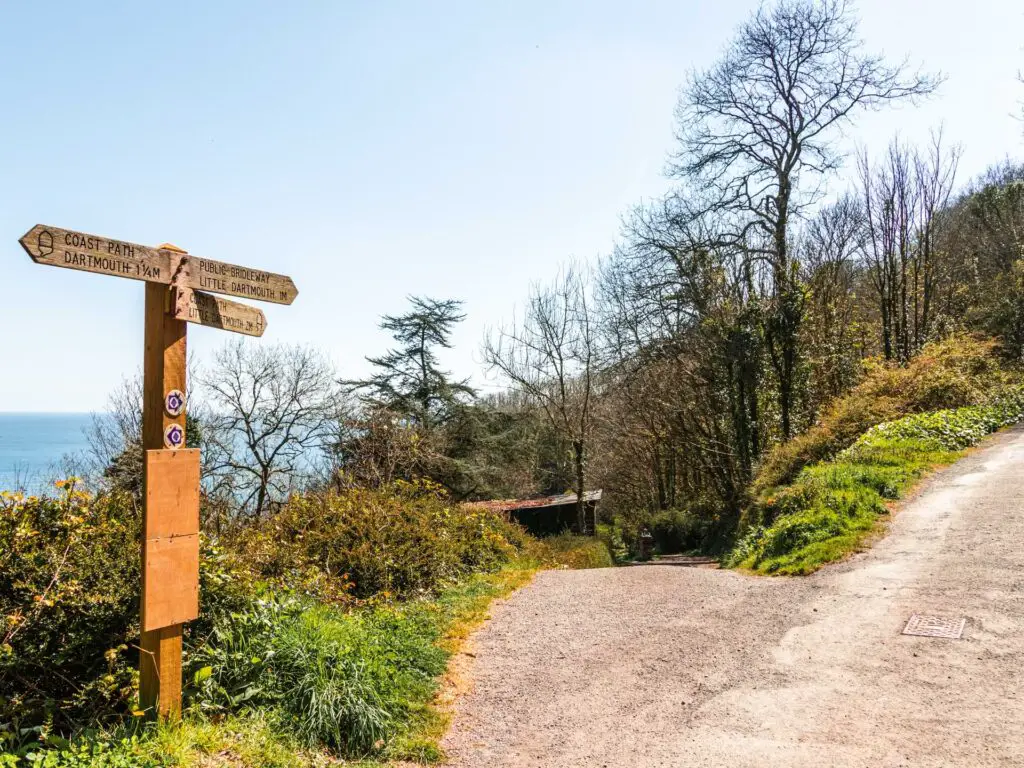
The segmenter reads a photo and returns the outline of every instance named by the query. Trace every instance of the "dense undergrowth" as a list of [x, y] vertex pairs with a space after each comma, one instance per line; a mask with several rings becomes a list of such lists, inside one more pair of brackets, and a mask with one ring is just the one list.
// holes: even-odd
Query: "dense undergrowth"
[[3, 494], [0, 506], [0, 570], [0, 766], [159, 765], [319, 765], [339, 757], [437, 759], [443, 716], [432, 703], [448, 657], [493, 597], [521, 584], [537, 567], [595, 567], [612, 564], [602, 541], [565, 536], [540, 542], [496, 515], [454, 504], [433, 485], [399, 483], [380, 489], [338, 490], [298, 496], [263, 523], [214, 540], [204, 536], [201, 572], [201, 619], [187, 625], [185, 640], [185, 718], [181, 727], [155, 726], [136, 708], [140, 514], [130, 494], [88, 495], [69, 483], [52, 498]]
[[997, 395], [987, 404], [917, 414], [874, 426], [834, 458], [802, 469], [791, 484], [764, 491], [756, 500], [758, 516], [773, 523], [752, 528], [728, 557], [727, 564], [766, 573], [805, 574], [860, 548], [888, 512], [888, 503], [901, 497], [914, 482], [932, 468], [955, 461], [964, 450], [996, 430], [1024, 419], [1024, 387], [1014, 387]]
[[[906, 364], [869, 362], [867, 372], [861, 382], [831, 404], [812, 427], [802, 434], [777, 446], [766, 455], [753, 481], [750, 494], [756, 498], [766, 491], [793, 481], [804, 467], [833, 457], [872, 427], [913, 414], [969, 406], [985, 402], [1002, 389], [1018, 381], [1018, 374], [1007, 366], [994, 340], [961, 334], [927, 345]], [[752, 519], [747, 522], [766, 524], [772, 520]]]
[[492, 571], [525, 549], [528, 538], [522, 529], [485, 510], [452, 503], [440, 487], [426, 481], [412, 483], [397, 481], [383, 491], [357, 487], [294, 496], [280, 511], [260, 523], [245, 526], [230, 541], [238, 560], [257, 578], [280, 586], [297, 587], [309, 594], [334, 601], [401, 598], [423, 594], [475, 571]]

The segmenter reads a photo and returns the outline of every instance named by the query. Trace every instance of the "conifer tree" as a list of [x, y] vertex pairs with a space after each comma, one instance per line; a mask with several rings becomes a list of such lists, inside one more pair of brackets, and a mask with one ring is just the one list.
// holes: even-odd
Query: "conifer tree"
[[454, 380], [451, 373], [441, 369], [436, 350], [451, 348], [451, 334], [454, 327], [466, 317], [461, 311], [462, 302], [457, 300], [438, 300], [425, 297], [410, 296], [411, 309], [402, 315], [384, 315], [379, 327], [390, 332], [398, 345], [382, 356], [366, 358], [376, 370], [368, 379], [342, 382], [352, 392], [358, 394], [364, 405], [394, 413], [426, 433], [449, 422], [458, 406], [475, 395], [466, 380]]

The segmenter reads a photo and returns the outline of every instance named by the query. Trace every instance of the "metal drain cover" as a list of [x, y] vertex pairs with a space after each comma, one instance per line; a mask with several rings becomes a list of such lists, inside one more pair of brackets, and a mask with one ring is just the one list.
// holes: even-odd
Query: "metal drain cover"
[[960, 639], [964, 630], [966, 619], [962, 618], [947, 618], [913, 614], [907, 623], [902, 634], [909, 635], [951, 639]]

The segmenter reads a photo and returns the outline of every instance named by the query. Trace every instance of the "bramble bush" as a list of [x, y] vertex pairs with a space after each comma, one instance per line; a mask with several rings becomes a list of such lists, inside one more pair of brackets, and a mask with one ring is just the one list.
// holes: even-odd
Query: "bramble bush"
[[936, 465], [952, 463], [962, 451], [998, 429], [1024, 420], [1024, 387], [1012, 387], [992, 399], [988, 404], [917, 414], [873, 427], [833, 459], [803, 469], [791, 485], [765, 492], [757, 499], [761, 518], [775, 521], [771, 525], [753, 527], [727, 557], [727, 565], [745, 567], [768, 573], [798, 574], [810, 572], [857, 549], [876, 526], [879, 516], [888, 513], [887, 502], [899, 498], [913, 482]]

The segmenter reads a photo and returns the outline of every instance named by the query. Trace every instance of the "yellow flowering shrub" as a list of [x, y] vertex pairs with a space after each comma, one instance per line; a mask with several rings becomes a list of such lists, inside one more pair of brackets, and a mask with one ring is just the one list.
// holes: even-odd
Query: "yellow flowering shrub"
[[243, 527], [231, 545], [237, 556], [258, 577], [335, 602], [375, 596], [386, 598], [431, 591], [470, 572], [495, 569], [515, 555], [525, 542], [523, 531], [490, 512], [466, 508], [453, 502], [440, 487], [425, 481], [409, 482], [399, 481], [381, 488], [346, 488], [295, 495], [281, 510], [256, 526]]
[[0, 492], [0, 635], [0, 721], [32, 726], [46, 719], [58, 722], [77, 719], [81, 714], [115, 708], [134, 694], [131, 664], [125, 662], [129, 643], [137, 633], [140, 515], [129, 497], [116, 494], [95, 498], [78, 488], [75, 479], [58, 482], [55, 497], [40, 497]]
[[[44, 728], [51, 733], [65, 733], [82, 724], [95, 724], [130, 713], [137, 694], [141, 536], [141, 513], [130, 493], [118, 492], [95, 496], [80, 489], [76, 480], [59, 481], [53, 496], [26, 496], [20, 493], [0, 492], [0, 750], [26, 738], [24, 729]], [[205, 631], [216, 612], [231, 610], [243, 604], [245, 583], [226, 563], [227, 558], [211, 542], [204, 540], [200, 574], [202, 618], [187, 627], [186, 642]]]

